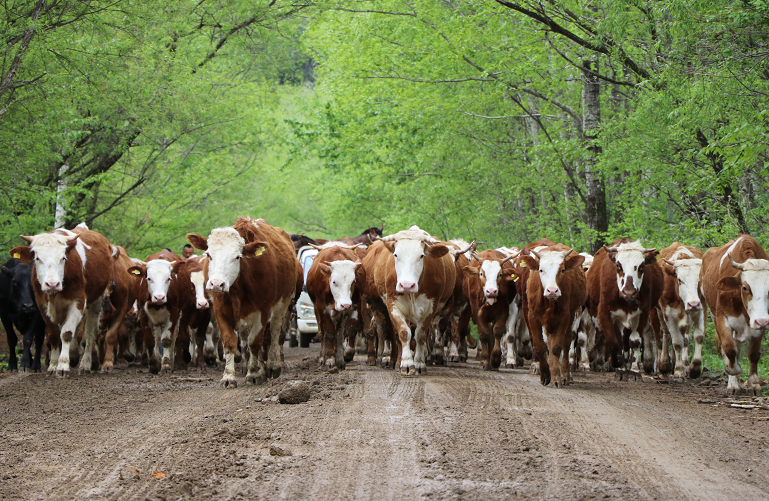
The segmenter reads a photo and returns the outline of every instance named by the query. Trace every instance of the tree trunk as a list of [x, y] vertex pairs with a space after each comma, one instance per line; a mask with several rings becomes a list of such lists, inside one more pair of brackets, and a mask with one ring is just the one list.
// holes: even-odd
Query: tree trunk
[[593, 72], [583, 71], [584, 84], [582, 93], [583, 127], [588, 154], [584, 167], [585, 173], [587, 197], [586, 212], [586, 223], [590, 233], [590, 251], [593, 255], [599, 248], [605, 244], [605, 233], [608, 229], [608, 219], [604, 181], [597, 170], [598, 157], [601, 152], [600, 146], [595, 143], [600, 123], [600, 88], [598, 79], [595, 75], [599, 71], [597, 58], [593, 60], [583, 60], [583, 66]]
[[63, 204], [63, 195], [67, 188], [67, 172], [69, 169], [69, 165], [65, 162], [59, 167], [57, 186], [57, 195], [55, 211], [55, 221], [54, 228], [56, 229], [63, 228], [66, 223], [67, 212]]

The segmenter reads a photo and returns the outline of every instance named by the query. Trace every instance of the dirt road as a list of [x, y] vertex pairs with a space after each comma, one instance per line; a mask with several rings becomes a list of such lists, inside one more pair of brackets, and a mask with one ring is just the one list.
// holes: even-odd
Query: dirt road
[[[221, 371], [210, 371], [202, 382], [181, 379], [198, 376], [196, 370], [170, 376], [154, 376], [137, 367], [63, 380], [36, 375], [0, 376], [0, 499], [480, 499], [735, 499], [767, 499], [769, 495], [769, 421], [761, 420], [768, 412], [697, 403], [700, 399], [723, 399], [724, 390], [688, 384], [666, 385], [644, 382], [616, 382], [606, 375], [576, 375], [577, 382], [566, 389], [543, 388], [536, 377], [522, 371], [482, 372], [476, 364], [431, 368], [426, 376], [406, 379], [393, 372], [355, 364], [339, 374], [330, 374], [310, 363], [310, 349], [286, 349], [287, 369], [278, 384], [223, 390], [216, 387]], [[312, 383], [313, 395], [308, 403], [284, 406], [270, 399], [285, 381], [302, 379]], [[291, 456], [270, 456], [270, 446], [279, 446]]]

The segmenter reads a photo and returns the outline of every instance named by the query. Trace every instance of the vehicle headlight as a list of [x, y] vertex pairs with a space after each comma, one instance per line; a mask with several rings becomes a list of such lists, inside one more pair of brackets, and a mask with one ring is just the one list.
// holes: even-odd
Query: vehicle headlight
[[299, 306], [299, 314], [303, 317], [314, 317], [314, 308], [312, 304], [304, 303], [300, 303]]

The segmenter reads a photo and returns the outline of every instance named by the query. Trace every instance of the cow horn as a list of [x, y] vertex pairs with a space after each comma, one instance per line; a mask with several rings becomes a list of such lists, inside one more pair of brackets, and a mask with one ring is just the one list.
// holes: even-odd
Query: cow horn
[[428, 234], [429, 235], [425, 235], [424, 240], [426, 242], [430, 244], [434, 244], [439, 243], [439, 241]]
[[389, 235], [380, 239], [381, 241], [386, 242], [393, 241], [396, 239], [396, 235], [394, 233], [393, 235]]
[[541, 257], [536, 251], [532, 250], [529, 252], [537, 258], [537, 259], [541, 259]]
[[309, 243], [307, 244], [314, 248], [318, 250], [321, 250], [322, 248], [322, 246], [320, 245]]
[[604, 249], [608, 252], [613, 252], [615, 253], [619, 251], [618, 247], [610, 247], [604, 246]]
[[31, 244], [34, 238], [34, 237], [27, 236], [23, 235], [21, 235], [21, 238], [27, 242]]
[[744, 263], [738, 263], [733, 260], [730, 253], [728, 255], [731, 266], [739, 270], [744, 271]]
[[466, 252], [470, 251], [474, 247], [475, 243], [474, 240], [471, 244], [470, 243], [466, 249], [456, 251], [457, 254], [463, 254]]
[[674, 263], [670, 261], [665, 258], [662, 258], [662, 261], [667, 264], [671, 266], [674, 266]]
[[482, 262], [482, 261], [474, 251], [471, 255], [474, 259], [480, 263]]
[[649, 249], [644, 249], [644, 253], [650, 253], [656, 251], [656, 248], [653, 248]]
[[511, 255], [510, 255], [501, 261], [500, 264], [501, 265], [520, 255], [520, 250], [518, 253]]
[[573, 248], [569, 249], [564, 255], [564, 258], [568, 257], [573, 251]]

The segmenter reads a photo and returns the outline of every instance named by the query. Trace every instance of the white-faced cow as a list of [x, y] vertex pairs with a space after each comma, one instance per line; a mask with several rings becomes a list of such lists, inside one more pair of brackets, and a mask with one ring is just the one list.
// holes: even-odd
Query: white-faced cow
[[83, 337], [85, 348], [79, 364], [78, 373], [90, 372], [92, 365], [92, 355], [105, 293], [112, 280], [112, 262], [118, 251], [100, 234], [80, 226], [71, 231], [62, 229], [33, 236], [21, 236], [31, 245], [15, 247], [11, 252], [12, 257], [23, 262], [34, 262], [33, 284], [36, 300], [45, 321], [48, 341], [51, 345], [49, 371], [64, 377], [69, 376], [71, 347], [77, 354], [76, 332], [82, 320], [84, 324]]
[[189, 339], [195, 345], [195, 350], [191, 352], [194, 358], [196, 366], [201, 370], [207, 365], [215, 365], [216, 361], [212, 344], [208, 341], [210, 337], [209, 329], [212, 315], [209, 301], [205, 292], [205, 285], [204, 256], [193, 256], [177, 267], [178, 291], [178, 299], [180, 314], [179, 327], [178, 331], [180, 339]]
[[761, 394], [760, 378], [757, 373], [757, 366], [761, 353], [761, 343], [764, 333], [769, 326], [769, 255], [752, 236], [743, 234], [723, 246], [710, 248], [704, 255], [700, 276], [701, 290], [711, 311], [711, 317], [716, 328], [716, 339], [718, 351], [724, 361], [729, 378], [727, 389], [731, 394], [740, 390], [739, 376], [742, 371], [739, 361], [743, 343], [748, 343], [748, 358], [750, 362], [750, 373], [744, 387], [749, 393]]
[[587, 293], [585, 273], [581, 266], [585, 258], [562, 244], [530, 251], [532, 253], [521, 257], [531, 271], [527, 282], [527, 295], [529, 306], [529, 321], [534, 348], [537, 353], [540, 364], [540, 378], [543, 385], [552, 383], [556, 386], [562, 386], [570, 381], [570, 367], [567, 350], [570, 343], [574, 320], [587, 299]]
[[[641, 344], [641, 334], [645, 333], [650, 311], [657, 304], [663, 288], [663, 273], [655, 258], [659, 252], [655, 249], [646, 249], [638, 242], [627, 239], [621, 239], [614, 242], [611, 247], [603, 247], [596, 252], [593, 263], [587, 275], [589, 309], [594, 322], [603, 332], [606, 352], [613, 367], [618, 368], [625, 366], [625, 357], [630, 358], [632, 372], [638, 372]], [[644, 338], [644, 370], [649, 373], [654, 371], [656, 344], [650, 336]]]
[[[282, 348], [280, 341], [285, 316], [293, 299], [301, 288], [302, 272], [289, 235], [280, 228], [271, 226], [261, 219], [256, 220], [240, 217], [234, 226], [214, 229], [208, 238], [188, 233], [187, 238], [193, 246], [205, 252], [207, 275], [206, 289], [213, 295], [214, 311], [223, 340], [225, 356], [225, 368], [221, 384], [225, 388], [238, 386], [235, 376], [235, 356], [238, 345], [238, 331], [245, 331], [251, 355], [248, 364], [246, 383], [263, 383], [269, 377], [279, 378], [282, 368]], [[265, 329], [269, 323], [270, 327], [266, 365], [262, 351]]]
[[[667, 355], [668, 334], [671, 338], [675, 356], [674, 377], [681, 378], [688, 376], [695, 378], [701, 374], [702, 356], [707, 308], [701, 295], [699, 285], [703, 254], [699, 249], [676, 242], [661, 251], [660, 255], [665, 273], [663, 293], [659, 301], [659, 311], [662, 316], [663, 335], [661, 355]], [[690, 366], [686, 367], [688, 363], [689, 332], [692, 328], [695, 345], [695, 352]]]
[[511, 304], [515, 298], [516, 292], [514, 282], [515, 276], [512, 264], [506, 264], [515, 257], [496, 250], [487, 250], [472, 256], [476, 262], [463, 269], [465, 273], [463, 291], [470, 303], [473, 318], [478, 328], [478, 334], [481, 345], [481, 365], [486, 370], [497, 370], [501, 363], [501, 339], [507, 330]]
[[353, 251], [345, 246], [335, 245], [320, 250], [314, 259], [307, 276], [306, 290], [313, 303], [322, 338], [321, 356], [324, 363], [335, 364], [340, 370], [346, 367], [343, 344], [350, 319], [359, 320], [361, 313], [361, 298], [359, 284], [365, 283], [361, 261]]
[[[433, 318], [442, 310], [451, 298], [456, 282], [456, 270], [453, 257], [449, 252], [449, 248], [416, 226], [383, 238], [386, 251], [382, 252], [376, 262], [375, 281], [380, 295], [386, 303], [390, 318], [399, 341], [400, 359], [400, 370], [402, 375], [414, 375], [423, 373], [426, 366], [427, 338]], [[412, 353], [411, 343], [412, 337], [411, 325], [415, 326], [414, 337], [417, 349]]]

